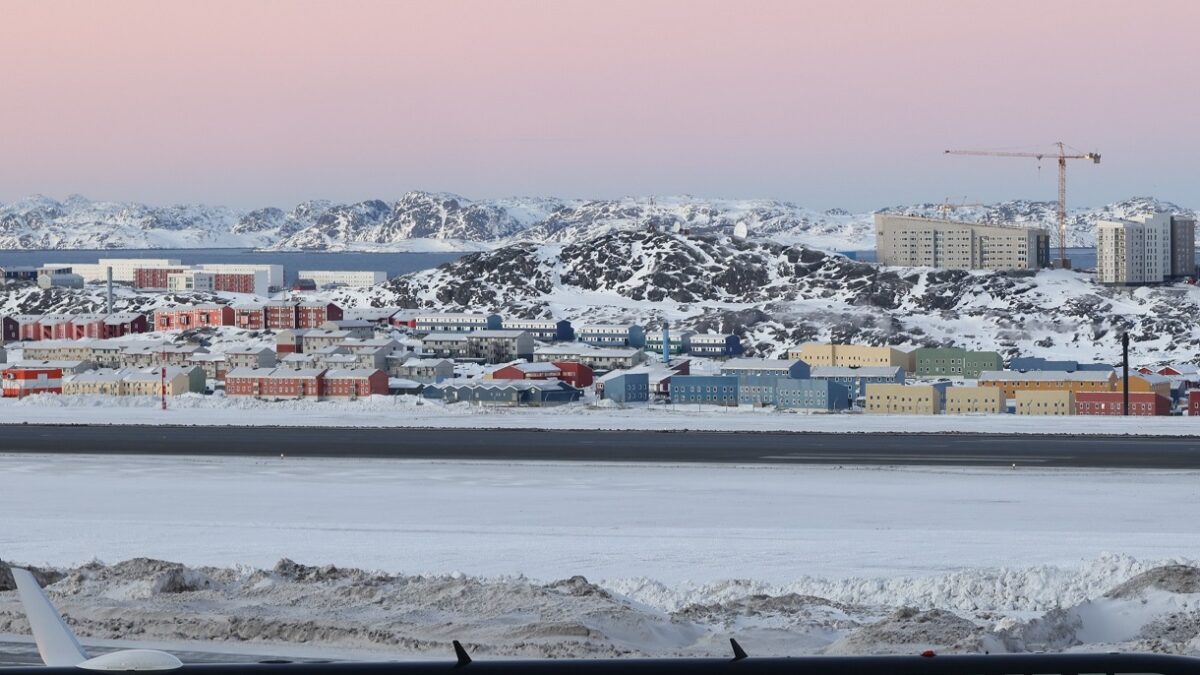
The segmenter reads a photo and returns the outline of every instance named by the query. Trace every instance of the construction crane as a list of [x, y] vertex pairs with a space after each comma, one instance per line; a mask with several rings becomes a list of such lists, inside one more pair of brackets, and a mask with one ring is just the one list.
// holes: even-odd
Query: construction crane
[[1101, 155], [1096, 153], [1067, 154], [1066, 150], [1067, 146], [1061, 141], [1056, 143], [1058, 154], [1048, 153], [995, 151], [972, 150], [945, 150], [943, 154], [1002, 157], [1033, 158], [1039, 161], [1045, 158], [1057, 158], [1059, 171], [1058, 176], [1059, 195], [1058, 202], [1058, 224], [1059, 268], [1068, 268], [1070, 264], [1066, 254], [1066, 177], [1067, 159], [1085, 159], [1092, 160], [1096, 164], [1100, 163]]

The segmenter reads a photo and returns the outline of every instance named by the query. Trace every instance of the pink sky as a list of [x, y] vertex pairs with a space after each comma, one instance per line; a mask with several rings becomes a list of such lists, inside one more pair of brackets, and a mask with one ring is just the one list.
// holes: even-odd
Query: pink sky
[[1054, 167], [1023, 160], [943, 157], [943, 148], [1024, 148], [1059, 140], [1104, 154], [1103, 165], [1074, 165], [1071, 199], [1075, 204], [1094, 204], [1146, 193], [1197, 207], [1195, 156], [1200, 156], [1198, 64], [1200, 3], [952, 1], [824, 2], [615, 0], [367, 2], [245, 1], [163, 2], [0, 0], [0, 201], [37, 193], [165, 203], [195, 201], [242, 206], [290, 206], [301, 199], [393, 198], [410, 189], [445, 190], [475, 197], [542, 195], [590, 197], [657, 194], [780, 198], [811, 206], [858, 209], [942, 199], [1055, 198]]

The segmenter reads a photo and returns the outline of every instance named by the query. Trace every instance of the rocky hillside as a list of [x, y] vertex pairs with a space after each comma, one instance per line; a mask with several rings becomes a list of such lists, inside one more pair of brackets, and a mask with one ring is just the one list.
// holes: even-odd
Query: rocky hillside
[[[568, 200], [545, 198], [471, 200], [451, 194], [411, 192], [394, 201], [370, 200], [346, 205], [320, 200], [303, 202], [289, 211], [271, 207], [242, 212], [227, 208], [192, 205], [154, 207], [133, 203], [93, 202], [77, 195], [60, 202], [42, 196], [0, 206], [0, 249], [263, 247], [282, 250], [477, 250], [495, 248], [521, 241], [570, 244], [613, 231], [656, 231], [731, 236], [743, 229], [748, 238], [834, 250], [868, 249], [873, 246], [872, 213], [853, 214], [839, 209], [817, 211], [780, 201], [707, 199], [687, 197]], [[1055, 225], [1055, 203], [1013, 201], [981, 207], [962, 208], [943, 213], [935, 203], [890, 207], [880, 211], [935, 216], [947, 214], [961, 220]], [[1176, 205], [1148, 198], [1136, 198], [1105, 206], [1071, 211], [1068, 242], [1076, 247], [1092, 245], [1095, 220], [1158, 211], [1192, 213]]]
[[[1030, 355], [1076, 360], [1117, 359], [1119, 333], [1130, 331], [1134, 358], [1140, 364], [1200, 361], [1199, 288], [1186, 284], [1125, 291], [1098, 286], [1086, 272], [1045, 270], [1036, 274], [885, 268], [802, 246], [721, 236], [682, 235], [670, 232], [618, 230], [571, 244], [512, 243], [492, 251], [473, 253], [440, 267], [403, 276], [371, 289], [344, 289], [303, 296], [330, 299], [346, 307], [397, 306], [440, 310], [494, 311], [506, 316], [567, 318], [577, 322], [634, 321], [656, 331], [668, 319], [676, 329], [737, 333], [754, 355], [778, 355], [797, 343], [815, 339], [915, 346], [953, 345], [998, 351], [1007, 356]], [[43, 290], [27, 284], [0, 293], [0, 314], [101, 310], [104, 301], [101, 288]], [[225, 299], [142, 294], [120, 286], [116, 296], [117, 309], [147, 310], [178, 301]]]
[[665, 318], [679, 328], [738, 333], [756, 354], [774, 355], [803, 340], [831, 340], [900, 345], [954, 345], [997, 350], [1008, 356], [1029, 354], [1071, 359], [1116, 358], [1119, 332], [1131, 331], [1134, 355], [1143, 362], [1195, 360], [1200, 330], [1192, 318], [1200, 312], [1200, 290], [1190, 284], [1124, 291], [1097, 286], [1089, 275], [1070, 271], [1045, 271], [1035, 274], [884, 268], [801, 246], [714, 236], [685, 236], [667, 232], [617, 231], [574, 244], [558, 245], [518, 243], [490, 252], [472, 254], [438, 268], [401, 277], [363, 297], [343, 296], [343, 301], [386, 303], [411, 307], [485, 309], [507, 315], [568, 318], [578, 321], [638, 321], [655, 330]]

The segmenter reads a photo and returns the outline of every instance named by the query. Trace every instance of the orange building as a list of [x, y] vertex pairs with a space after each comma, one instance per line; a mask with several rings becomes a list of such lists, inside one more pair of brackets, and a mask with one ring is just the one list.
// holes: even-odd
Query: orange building
[[1110, 392], [1119, 390], [1119, 379], [1114, 371], [1030, 371], [1026, 372], [1014, 371], [983, 371], [976, 384], [981, 387], [999, 387], [1007, 399], [1015, 399], [1017, 391], [1070, 391], [1077, 394], [1083, 392]]

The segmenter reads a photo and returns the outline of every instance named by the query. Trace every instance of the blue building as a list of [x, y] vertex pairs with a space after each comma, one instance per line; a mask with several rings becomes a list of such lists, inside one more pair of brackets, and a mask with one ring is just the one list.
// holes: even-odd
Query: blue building
[[768, 405], [776, 405], [777, 379], [804, 379], [809, 377], [810, 369], [807, 363], [798, 359], [764, 359], [742, 358], [731, 359], [722, 365], [721, 375], [738, 377], [739, 385], [738, 398], [739, 404]]
[[631, 347], [641, 349], [646, 346], [644, 330], [641, 326], [629, 324], [587, 324], [576, 327], [574, 331], [576, 340], [583, 343], [602, 348], [626, 348]]
[[690, 354], [696, 356], [721, 357], [730, 357], [742, 354], [743, 350], [740, 338], [731, 334], [693, 334], [689, 340], [688, 349]]
[[647, 372], [634, 372], [614, 371], [609, 374], [600, 378], [603, 388], [603, 398], [620, 403], [643, 402], [649, 401], [650, 395], [649, 376]]
[[721, 375], [746, 376], [772, 376], [799, 379], [805, 379], [809, 377], [811, 370], [807, 363], [799, 359], [773, 359], [740, 358], [728, 360], [721, 365]]
[[1011, 360], [1009, 370], [1028, 372], [1032, 371], [1101, 372], [1114, 370], [1111, 364], [1094, 363], [1083, 363], [1067, 360], [1049, 360], [1038, 357], [1019, 357]]
[[833, 411], [844, 410], [850, 407], [849, 389], [841, 384], [827, 380], [776, 378], [775, 406], [785, 409], [802, 409], [818, 411]]
[[672, 404], [703, 404], [729, 406], [737, 406], [739, 385], [738, 378], [734, 376], [716, 375], [676, 375], [671, 378], [670, 392]]
[[905, 384], [905, 370], [899, 366], [865, 366], [859, 367], [837, 366], [818, 366], [812, 368], [809, 375], [810, 379], [831, 381], [841, 385], [847, 389], [851, 400], [857, 400], [866, 396], [866, 386], [873, 383], [886, 384]]
[[545, 342], [566, 341], [571, 341], [575, 339], [575, 332], [570, 321], [566, 320], [558, 320], [502, 319], [500, 329], [525, 331], [537, 340]]
[[529, 406], [542, 406], [563, 404], [579, 400], [583, 392], [559, 380], [495, 380], [473, 379], [451, 379], [425, 386], [421, 393], [427, 399], [442, 400], [447, 403], [468, 402], [482, 405]]
[[[670, 330], [668, 338], [670, 346], [669, 351], [670, 355], [680, 355], [691, 352], [691, 339], [695, 335], [695, 331], [682, 331]], [[663, 351], [663, 337], [661, 332], [655, 332], [645, 338], [645, 350], [656, 355], [661, 355]]]

